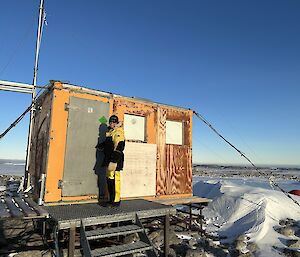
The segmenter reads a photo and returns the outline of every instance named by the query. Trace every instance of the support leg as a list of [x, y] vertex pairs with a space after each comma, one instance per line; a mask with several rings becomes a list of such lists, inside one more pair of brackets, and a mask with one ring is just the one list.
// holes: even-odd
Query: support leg
[[72, 224], [69, 230], [69, 244], [68, 253], [68, 257], [73, 257], [75, 252], [75, 238], [76, 228], [75, 224]]
[[203, 209], [203, 207], [200, 203], [199, 207], [200, 211], [199, 219], [200, 227], [201, 231], [200, 234], [202, 237], [204, 233], [203, 228], [203, 217], [204, 219], [202, 211]]
[[53, 235], [55, 244], [55, 255], [56, 257], [60, 257], [59, 241], [58, 236], [59, 232], [57, 224], [54, 227], [53, 231]]
[[192, 228], [192, 204], [189, 204], [189, 229], [191, 232]]
[[165, 215], [164, 228], [164, 257], [168, 257], [169, 253], [169, 243], [170, 221], [170, 215], [168, 214]]

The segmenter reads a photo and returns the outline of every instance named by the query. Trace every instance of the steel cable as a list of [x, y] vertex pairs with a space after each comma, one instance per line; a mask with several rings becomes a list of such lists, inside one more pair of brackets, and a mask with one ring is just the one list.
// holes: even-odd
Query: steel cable
[[32, 101], [30, 105], [31, 106], [28, 106], [24, 112], [10, 125], [4, 132], [0, 134], [0, 140], [13, 128], [21, 121], [28, 112], [32, 109], [36, 102], [37, 97], [38, 97], [40, 92], [44, 89], [46, 88], [44, 87], [42, 87], [39, 91], [36, 96]]
[[[221, 138], [228, 144], [233, 148], [244, 158], [254, 167], [256, 171], [260, 174], [260, 172], [259, 170], [253, 162], [240, 150], [231, 143], [218, 132], [202, 115], [195, 111], [192, 112], [203, 122]], [[271, 171], [271, 175], [269, 178], [269, 182], [272, 188], [276, 187], [290, 199], [297, 205], [300, 207], [300, 205], [295, 199], [291, 197], [291, 195], [277, 184], [273, 179], [273, 176]]]

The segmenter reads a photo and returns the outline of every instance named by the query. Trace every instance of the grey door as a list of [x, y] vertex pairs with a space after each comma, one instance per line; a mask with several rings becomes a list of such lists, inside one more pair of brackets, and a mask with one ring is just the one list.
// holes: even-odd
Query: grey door
[[99, 120], [100, 117], [105, 116], [108, 120], [109, 110], [109, 104], [93, 100], [84, 99], [75, 97], [70, 97], [67, 134], [63, 181], [62, 182], [62, 196], [98, 195], [97, 174], [96, 176], [95, 168], [99, 163], [99, 151], [97, 154], [95, 146], [98, 142], [99, 130], [101, 130]]

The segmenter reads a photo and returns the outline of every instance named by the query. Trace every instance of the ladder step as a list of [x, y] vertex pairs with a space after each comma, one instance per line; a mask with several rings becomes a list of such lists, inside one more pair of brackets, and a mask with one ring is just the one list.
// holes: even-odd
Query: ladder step
[[106, 238], [114, 236], [124, 235], [134, 233], [142, 232], [143, 230], [143, 228], [137, 225], [133, 224], [134, 225], [129, 225], [116, 227], [101, 229], [92, 230], [88, 231], [85, 231], [87, 239], [90, 240], [94, 240], [102, 238]]
[[96, 249], [91, 251], [91, 256], [96, 257], [110, 257], [121, 256], [149, 250], [152, 250], [153, 248], [152, 246], [148, 244], [141, 241], [140, 241], [130, 244], [119, 245], [115, 246], [102, 248]]

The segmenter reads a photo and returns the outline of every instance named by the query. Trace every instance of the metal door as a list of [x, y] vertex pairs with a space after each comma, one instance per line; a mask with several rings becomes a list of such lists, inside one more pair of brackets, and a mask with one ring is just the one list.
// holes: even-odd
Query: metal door
[[71, 196], [94, 195], [98, 194], [97, 176], [95, 168], [102, 160], [98, 159], [104, 156], [99, 156], [99, 151], [97, 154], [95, 146], [96, 146], [98, 142], [99, 131], [101, 130], [99, 118], [103, 116], [108, 120], [109, 110], [109, 103], [105, 103], [93, 100], [84, 99], [75, 97], [70, 97], [70, 102], [68, 108], [69, 112], [68, 119], [67, 137], [63, 178], [62, 185], [62, 196]]

